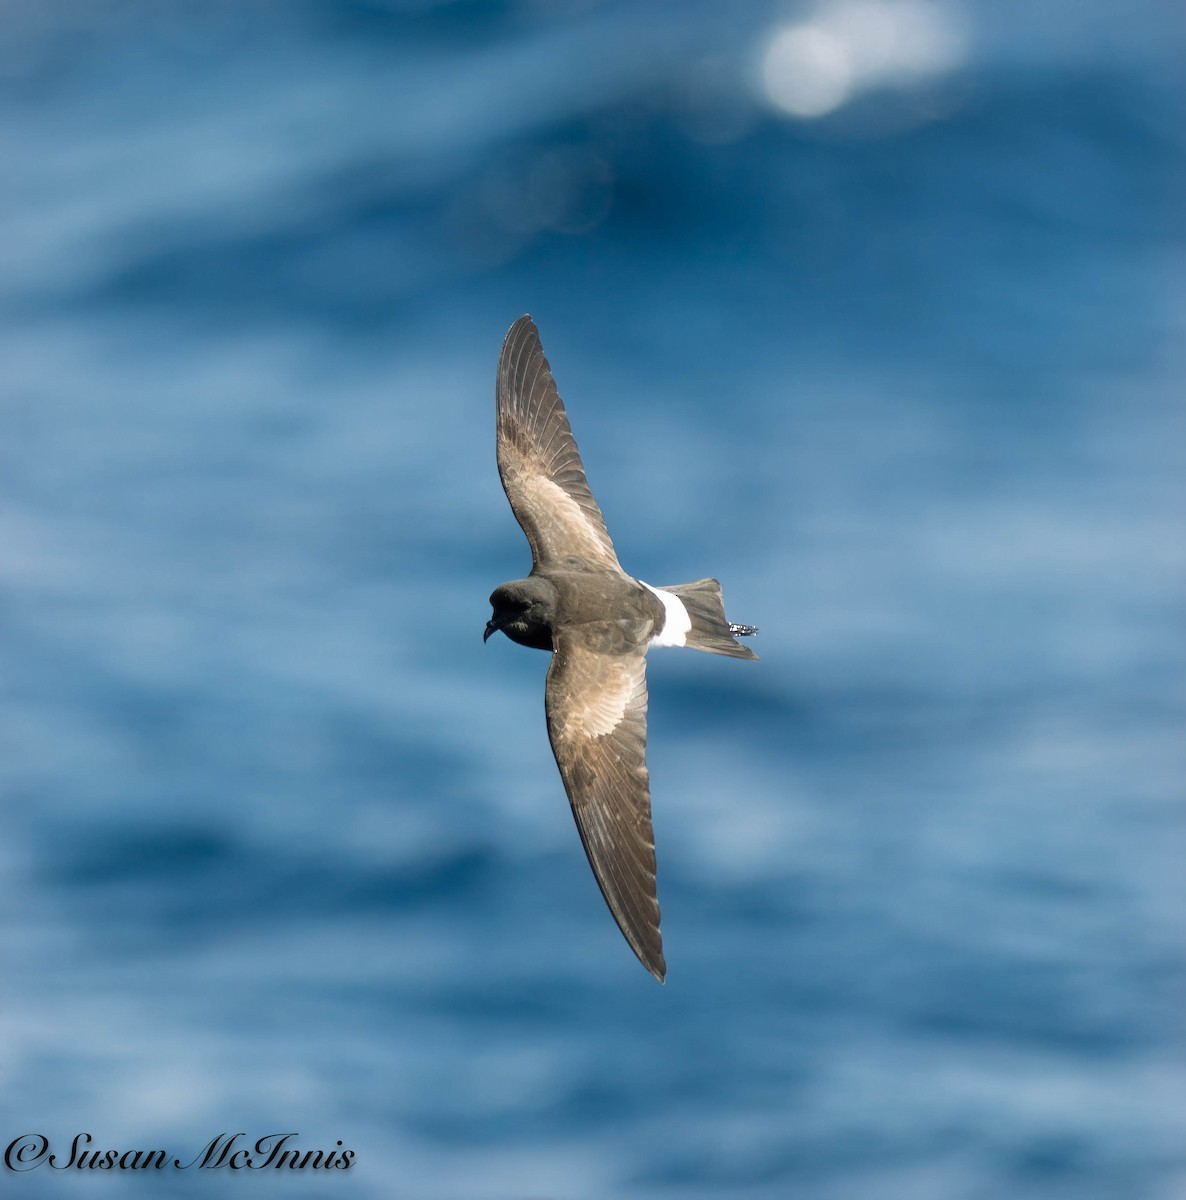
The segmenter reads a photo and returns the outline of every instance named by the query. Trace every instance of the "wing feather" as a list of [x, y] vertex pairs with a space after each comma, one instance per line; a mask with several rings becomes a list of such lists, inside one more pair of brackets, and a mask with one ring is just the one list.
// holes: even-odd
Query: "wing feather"
[[511, 325], [500, 354], [496, 393], [497, 421], [497, 459], [502, 483], [512, 509], [529, 542], [536, 569], [576, 556], [595, 566], [621, 572], [604, 520], [590, 489], [573, 435], [533, 321], [526, 315]]
[[662, 982], [665, 973], [656, 885], [656, 863], [645, 752], [647, 697], [644, 649], [649, 622], [626, 623], [641, 626], [633, 645], [622, 653], [606, 653], [589, 645], [579, 626], [558, 635], [545, 689], [549, 737], [589, 862], [605, 899], [621, 931], [644, 966]]

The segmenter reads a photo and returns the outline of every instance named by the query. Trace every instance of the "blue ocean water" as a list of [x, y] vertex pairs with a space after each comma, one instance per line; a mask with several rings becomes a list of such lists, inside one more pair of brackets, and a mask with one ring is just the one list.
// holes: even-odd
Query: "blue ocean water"
[[[1173, 6], [845, 0], [802, 6], [574, 2], [11, 3], [0, 9], [0, 380], [2, 1073], [0, 1143], [42, 1133], [63, 1158], [80, 1131], [102, 1149], [162, 1148], [189, 1162], [219, 1133], [297, 1133], [300, 1149], [353, 1149], [350, 1170], [2, 1171], [5, 1196], [213, 1196], [235, 1175], [252, 1195], [420, 1200], [1176, 1200], [1186, 1194], [1183, 816], [1186, 712], [1182, 30]], [[502, 333], [525, 310], [535, 316], [623, 565], [654, 584], [718, 575], [733, 619], [760, 625], [758, 665], [672, 652], [652, 656], [649, 752], [669, 982], [656, 986], [621, 940], [587, 868], [549, 751], [541, 713], [545, 657], [482, 635], [490, 589], [529, 565], [493, 466], [493, 377]]]

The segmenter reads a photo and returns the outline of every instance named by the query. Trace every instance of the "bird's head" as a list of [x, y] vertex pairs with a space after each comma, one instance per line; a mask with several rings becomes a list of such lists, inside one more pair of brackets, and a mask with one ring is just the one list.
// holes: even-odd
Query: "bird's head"
[[552, 630], [555, 599], [555, 589], [549, 581], [536, 576], [499, 585], [491, 595], [492, 616], [485, 628], [483, 640], [487, 641], [493, 632], [501, 631], [513, 641], [530, 647], [552, 650]]

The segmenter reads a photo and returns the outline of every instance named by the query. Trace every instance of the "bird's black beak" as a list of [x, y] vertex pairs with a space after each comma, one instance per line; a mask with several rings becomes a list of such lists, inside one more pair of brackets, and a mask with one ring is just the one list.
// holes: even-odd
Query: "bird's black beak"
[[493, 617], [487, 622], [483, 636], [483, 642], [485, 643], [493, 633], [501, 627]]

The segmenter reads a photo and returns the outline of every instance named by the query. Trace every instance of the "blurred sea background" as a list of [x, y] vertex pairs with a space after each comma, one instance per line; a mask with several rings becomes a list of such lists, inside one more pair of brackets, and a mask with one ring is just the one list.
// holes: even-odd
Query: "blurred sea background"
[[[100, 1149], [164, 1148], [187, 1161], [220, 1132], [298, 1133], [300, 1149], [354, 1149], [349, 1172], [103, 1172], [1, 1171], [5, 1196], [345, 1196], [399, 1200], [1179, 1200], [1186, 1196], [1186, 840], [1186, 352], [1186, 23], [1175, 2], [822, 0], [820, 4], [611, 2], [7, 0], [0, 8], [0, 783], [1, 1141], [42, 1132], [61, 1155], [84, 1130]], [[621, 939], [588, 871], [550, 754], [541, 711], [545, 656], [482, 635], [489, 591], [530, 562], [494, 469], [493, 384], [500, 338], [521, 312], [534, 314], [623, 565], [658, 585], [717, 574], [733, 619], [760, 625], [758, 665], [668, 651], [651, 656], [650, 762], [669, 982], [655, 985]]]

